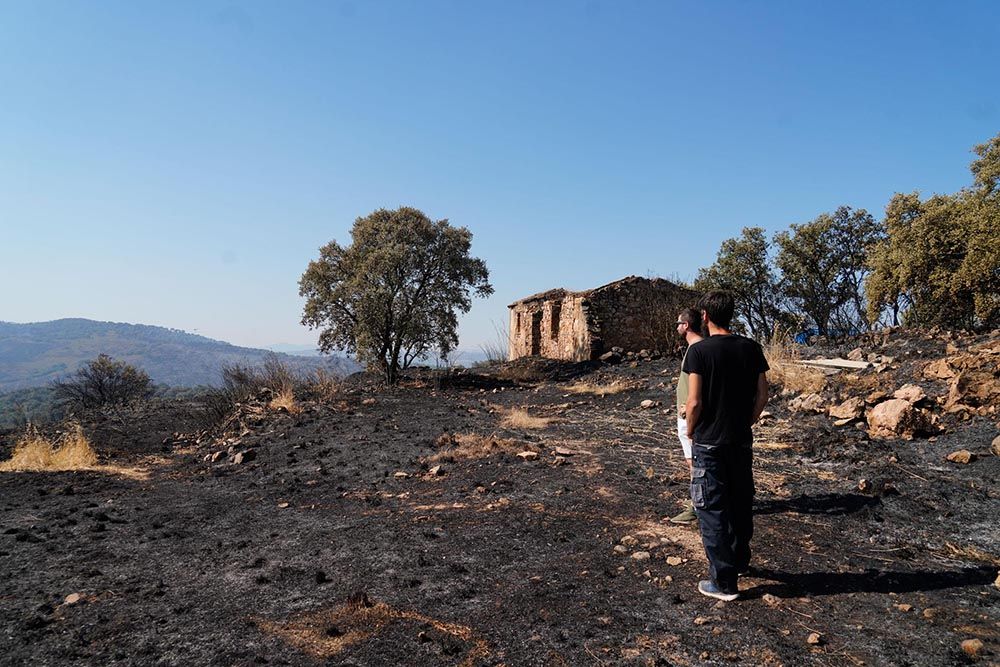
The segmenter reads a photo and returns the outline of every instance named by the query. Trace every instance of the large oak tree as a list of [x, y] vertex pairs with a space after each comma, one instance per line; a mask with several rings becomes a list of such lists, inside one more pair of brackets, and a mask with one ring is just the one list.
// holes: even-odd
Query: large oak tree
[[321, 248], [319, 259], [310, 262], [298, 285], [306, 301], [301, 323], [320, 330], [319, 345], [321, 351], [342, 350], [356, 354], [360, 361], [381, 371], [389, 384], [396, 383], [400, 371], [432, 350], [445, 357], [457, 344], [457, 313], [470, 311], [472, 295], [484, 297], [493, 293], [484, 261], [470, 255], [472, 234], [467, 228], [451, 226], [447, 220], [432, 221], [418, 209], [403, 207], [396, 210], [380, 209], [356, 220], [351, 231], [352, 243], [343, 247], [334, 240]]

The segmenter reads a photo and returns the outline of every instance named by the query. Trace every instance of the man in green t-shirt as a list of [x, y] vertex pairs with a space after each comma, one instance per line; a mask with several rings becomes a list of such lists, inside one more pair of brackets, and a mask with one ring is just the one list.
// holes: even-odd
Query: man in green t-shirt
[[[677, 432], [688, 467], [689, 475], [692, 468], [692, 441], [687, 435], [685, 408], [688, 398], [688, 374], [682, 371], [679, 376], [676, 394], [677, 398]], [[681, 312], [677, 319], [677, 332], [688, 344], [681, 362], [682, 369], [689, 347], [702, 340], [702, 320], [700, 311], [693, 308], [688, 308]], [[689, 497], [682, 511], [669, 519], [672, 523], [683, 524], [691, 524], [697, 520], [697, 515]]]

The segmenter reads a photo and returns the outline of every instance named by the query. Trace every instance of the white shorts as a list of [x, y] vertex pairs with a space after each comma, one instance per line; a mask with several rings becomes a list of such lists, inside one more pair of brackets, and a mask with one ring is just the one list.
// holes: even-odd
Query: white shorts
[[692, 457], [692, 440], [687, 435], [686, 419], [678, 416], [677, 423], [677, 432], [685, 458], [690, 460]]

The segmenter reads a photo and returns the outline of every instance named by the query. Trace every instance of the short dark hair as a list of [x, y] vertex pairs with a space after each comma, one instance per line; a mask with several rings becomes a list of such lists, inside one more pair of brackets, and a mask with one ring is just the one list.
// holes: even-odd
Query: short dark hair
[[693, 308], [687, 308], [682, 310], [679, 316], [680, 320], [687, 323], [689, 331], [702, 336], [702, 319], [700, 310]]
[[703, 295], [697, 305], [697, 309], [705, 311], [709, 320], [717, 326], [724, 329], [728, 329], [730, 325], [734, 313], [735, 305], [734, 298], [730, 292], [719, 290], [713, 290]]

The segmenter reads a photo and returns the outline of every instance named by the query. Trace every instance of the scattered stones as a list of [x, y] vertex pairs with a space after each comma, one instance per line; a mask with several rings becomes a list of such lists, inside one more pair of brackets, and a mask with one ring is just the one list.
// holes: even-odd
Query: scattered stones
[[633, 546], [638, 544], [638, 539], [631, 535], [627, 535], [622, 537], [620, 541], [621, 544], [627, 546]]
[[975, 638], [973, 639], [968, 639], [961, 642], [961, 648], [963, 652], [971, 658], [977, 658], [985, 646], [980, 639]]
[[775, 607], [780, 605], [780, 599], [776, 596], [770, 593], [766, 593], [761, 597], [764, 603], [771, 607]]
[[711, 622], [711, 619], [703, 616], [698, 616], [693, 620], [693, 624], [699, 626], [707, 624]]
[[290, 503], [286, 502], [281, 502], [277, 504], [277, 507], [283, 509], [290, 507]]
[[896, 609], [904, 613], [912, 611], [912, 605], [905, 603], [900, 603], [895, 605]]
[[820, 645], [824, 642], [822, 635], [816, 632], [813, 632], [807, 637], [806, 642], [811, 645]]
[[644, 399], [640, 404], [640, 408], [645, 409], [650, 409], [657, 406], [658, 404], [657, 402], [650, 399]]
[[83, 600], [83, 596], [79, 593], [72, 593], [67, 595], [64, 601], [64, 605], [75, 605]]
[[210, 455], [210, 462], [215, 463], [227, 456], [227, 452], [223, 450], [218, 450]]
[[435, 465], [428, 470], [428, 475], [433, 476], [438, 476], [443, 474], [441, 465]]
[[627, 553], [628, 549], [626, 546], [619, 544], [620, 545], [615, 545], [614, 549], [613, 549], [615, 553], [622, 554], [623, 554]]
[[405, 479], [409, 477], [410, 476], [408, 472], [402, 471], [398, 471], [393, 474], [394, 478], [399, 479]]
[[680, 565], [683, 561], [682, 557], [674, 556], [668, 556], [666, 559], [667, 564], [672, 566], [676, 566]]
[[637, 551], [632, 554], [631, 558], [636, 561], [646, 561], [650, 559], [650, 553], [647, 551]]
[[564, 447], [558, 446], [553, 449], [554, 455], [566, 457], [572, 456], [577, 452]]
[[537, 452], [528, 450], [517, 453], [516, 456], [525, 461], [533, 461], [537, 460], [539, 456]]
[[1000, 436], [996, 436], [998, 437], [994, 438], [991, 444], [991, 449], [992, 453], [996, 456], [1000, 456]]
[[789, 407], [792, 411], [799, 412], [807, 412], [820, 413], [825, 412], [825, 401], [819, 394], [813, 393], [804, 393], [793, 399], [789, 403]]
[[860, 361], [865, 360], [865, 355], [862, 349], [860, 347], [852, 350], [846, 355], [846, 359], [854, 361]]
[[963, 449], [952, 452], [946, 456], [947, 461], [963, 464], [969, 464], [976, 456], [968, 450]]

